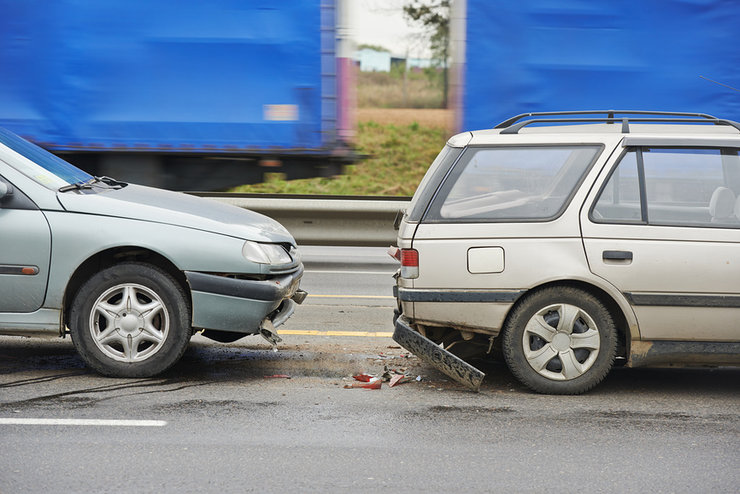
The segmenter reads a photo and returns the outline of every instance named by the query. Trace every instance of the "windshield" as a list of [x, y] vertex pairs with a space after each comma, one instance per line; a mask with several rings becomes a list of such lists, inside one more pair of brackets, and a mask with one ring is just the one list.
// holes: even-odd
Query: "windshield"
[[26, 159], [16, 159], [10, 164], [24, 174], [46, 187], [55, 190], [62, 186], [84, 182], [92, 179], [93, 177], [62, 159], [0, 127], [0, 142]]

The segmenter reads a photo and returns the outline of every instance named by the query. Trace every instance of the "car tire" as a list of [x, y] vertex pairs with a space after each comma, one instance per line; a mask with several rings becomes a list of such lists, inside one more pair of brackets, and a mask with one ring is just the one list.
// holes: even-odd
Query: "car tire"
[[171, 275], [152, 265], [140, 263], [122, 263], [105, 269], [94, 275], [81, 286], [74, 299], [71, 307], [69, 326], [71, 337], [78, 352], [87, 365], [102, 374], [114, 377], [151, 377], [168, 369], [180, 359], [187, 347], [192, 334], [188, 299], [183, 289]]
[[504, 356], [508, 366], [517, 379], [532, 390], [546, 394], [579, 394], [589, 390], [601, 382], [613, 366], [617, 347], [617, 338], [614, 320], [609, 311], [597, 298], [585, 291], [571, 287], [551, 287], [533, 293], [520, 301], [513, 310], [503, 329], [502, 342]]

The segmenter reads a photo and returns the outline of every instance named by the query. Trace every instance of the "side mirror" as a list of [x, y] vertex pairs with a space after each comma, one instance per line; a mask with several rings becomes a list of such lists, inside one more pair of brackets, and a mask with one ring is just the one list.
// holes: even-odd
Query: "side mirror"
[[0, 201], [4, 200], [8, 196], [12, 195], [13, 191], [12, 186], [4, 182], [0, 181]]

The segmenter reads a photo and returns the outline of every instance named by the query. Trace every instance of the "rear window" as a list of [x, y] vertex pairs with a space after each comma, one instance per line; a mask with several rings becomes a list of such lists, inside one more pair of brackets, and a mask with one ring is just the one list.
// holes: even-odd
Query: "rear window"
[[538, 220], [545, 220], [554, 218], [561, 214], [587, 171], [600, 153], [602, 146], [598, 145], [582, 146], [559, 146], [472, 148], [466, 149], [433, 201], [424, 222]]

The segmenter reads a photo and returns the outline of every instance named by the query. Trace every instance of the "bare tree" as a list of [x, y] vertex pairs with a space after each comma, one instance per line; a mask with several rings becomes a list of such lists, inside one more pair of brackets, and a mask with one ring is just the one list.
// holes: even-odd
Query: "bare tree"
[[428, 38], [434, 59], [439, 62], [443, 72], [443, 107], [447, 108], [448, 98], [448, 68], [450, 27], [450, 8], [451, 0], [429, 0], [425, 1], [412, 1], [403, 7], [404, 15], [410, 22], [423, 28], [425, 36]]

